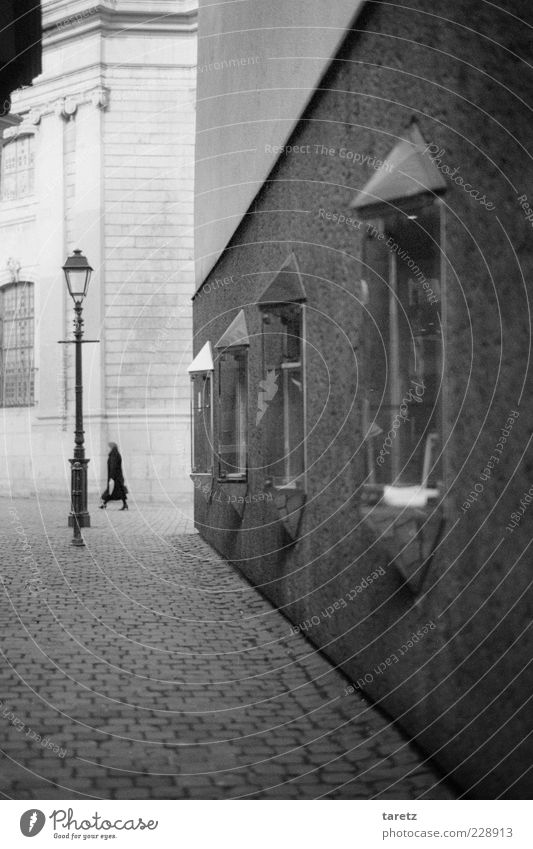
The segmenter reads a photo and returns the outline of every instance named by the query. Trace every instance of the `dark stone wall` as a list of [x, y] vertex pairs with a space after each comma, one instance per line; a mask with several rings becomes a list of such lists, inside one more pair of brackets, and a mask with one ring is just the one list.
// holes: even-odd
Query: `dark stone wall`
[[[250, 470], [247, 494], [263, 491], [260, 429], [254, 428], [261, 368], [260, 317], [254, 302], [292, 250], [297, 257], [307, 294], [307, 339], [314, 349], [307, 359], [308, 498], [297, 543], [287, 540], [272, 502], [246, 503], [242, 519], [225, 500], [208, 502], [203, 493], [196, 491], [196, 521], [201, 534], [245, 573], [295, 624], [307, 622], [307, 636], [355, 681], [366, 678], [365, 692], [400, 723], [472, 797], [524, 797], [530, 792], [525, 771], [532, 758], [523, 741], [531, 726], [526, 705], [532, 682], [526, 680], [529, 566], [533, 505], [527, 506], [516, 528], [505, 530], [533, 482], [530, 444], [532, 425], [529, 375], [532, 226], [518, 200], [531, 186], [528, 107], [532, 80], [522, 60], [530, 55], [527, 30], [518, 18], [532, 17], [527, 2], [508, 2], [501, 9], [471, 0], [432, 3], [414, 0], [409, 9], [370, 3], [326, 76], [289, 143], [305, 150], [282, 156], [195, 302], [195, 353], [209, 338], [214, 344], [240, 308], [245, 308], [250, 334]], [[321, 218], [320, 208], [349, 216], [350, 202], [375, 172], [370, 166], [339, 157], [340, 148], [383, 159], [414, 117], [427, 143], [444, 150], [441, 160], [495, 206], [491, 211], [450, 180], [445, 198], [447, 289], [443, 306], [446, 322], [446, 452], [448, 471], [442, 538], [415, 593], [392, 560], [401, 541], [403, 516], [392, 517], [393, 533], [382, 537], [361, 510], [361, 390], [364, 385], [359, 296], [362, 230]], [[495, 467], [481, 479], [512, 410], [518, 412]], [[355, 595], [353, 589], [374, 572], [377, 577]], [[484, 486], [466, 509], [466, 500], [476, 484]], [[418, 629], [420, 634], [401, 656], [398, 651]]]

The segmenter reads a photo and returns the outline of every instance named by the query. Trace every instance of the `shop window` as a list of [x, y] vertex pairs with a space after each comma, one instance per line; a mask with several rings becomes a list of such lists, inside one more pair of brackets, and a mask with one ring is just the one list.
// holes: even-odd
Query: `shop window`
[[5, 407], [29, 406], [34, 403], [34, 297], [33, 284], [28, 282], [16, 282], [0, 288], [0, 406]]
[[233, 481], [246, 480], [247, 472], [248, 389], [248, 349], [249, 343], [244, 314], [242, 309], [215, 346], [219, 350], [218, 361], [218, 389], [219, 397], [217, 421], [218, 442], [217, 453], [219, 480], [224, 481]]
[[219, 360], [219, 444], [218, 448], [219, 474], [220, 479], [242, 479], [246, 477], [247, 426], [247, 350], [231, 349], [221, 354]]
[[302, 485], [305, 469], [303, 340], [303, 306], [299, 304], [277, 304], [262, 308], [263, 326], [262, 334], [263, 350], [263, 378], [259, 392], [256, 424], [262, 428], [264, 453], [265, 473], [276, 488], [295, 488]]
[[212, 473], [212, 372], [204, 372], [191, 375], [192, 409], [192, 472], [197, 473]]
[[0, 162], [0, 200], [5, 201], [18, 200], [32, 195], [34, 191], [34, 135], [24, 135], [7, 140], [2, 146]]
[[211, 474], [213, 469], [213, 362], [210, 343], [208, 341], [188, 368], [191, 379], [191, 468], [193, 473], [202, 474]]
[[443, 205], [438, 197], [447, 189], [445, 180], [429, 156], [427, 144], [414, 120], [398, 141], [385, 161], [355, 198], [351, 206], [367, 226], [363, 241], [365, 319], [364, 348], [366, 397], [363, 405], [367, 499], [380, 498], [388, 505], [420, 507], [439, 494], [442, 483], [441, 450], [443, 339], [441, 317]]
[[434, 202], [426, 205], [385, 215], [377, 222], [368, 222], [365, 240], [366, 290], [367, 294], [365, 339], [366, 385], [365, 417], [367, 485], [379, 492], [385, 487], [388, 501], [423, 506], [429, 498], [435, 497], [441, 484], [440, 435], [443, 339], [440, 308], [440, 203]]

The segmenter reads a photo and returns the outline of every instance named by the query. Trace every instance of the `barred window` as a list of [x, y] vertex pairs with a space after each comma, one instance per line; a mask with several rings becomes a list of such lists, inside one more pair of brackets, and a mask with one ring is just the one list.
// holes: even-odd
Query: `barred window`
[[34, 299], [33, 282], [17, 282], [0, 288], [0, 407], [31, 406], [34, 402]]
[[8, 140], [1, 149], [0, 185], [0, 199], [4, 201], [16, 200], [32, 195], [34, 190], [34, 136], [28, 135]]

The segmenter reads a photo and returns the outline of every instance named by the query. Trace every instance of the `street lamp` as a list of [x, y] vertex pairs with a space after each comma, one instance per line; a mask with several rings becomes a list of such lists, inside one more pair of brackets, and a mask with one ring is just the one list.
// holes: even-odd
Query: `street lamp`
[[79, 249], [74, 251], [72, 256], [68, 257], [63, 268], [65, 275], [69, 293], [73, 299], [76, 306], [81, 309], [83, 301], [87, 294], [88, 287], [93, 269], [90, 267], [86, 258]]
[[74, 456], [71, 460], [71, 511], [68, 521], [68, 526], [73, 528], [72, 545], [85, 546], [80, 528], [90, 527], [90, 518], [87, 508], [87, 467], [89, 460], [85, 458], [83, 419], [82, 345], [83, 341], [83, 320], [82, 316], [83, 302], [86, 296], [91, 275], [93, 270], [80, 250], [74, 250], [73, 255], [68, 257], [63, 268], [69, 293], [74, 303], [75, 384], [75, 437]]

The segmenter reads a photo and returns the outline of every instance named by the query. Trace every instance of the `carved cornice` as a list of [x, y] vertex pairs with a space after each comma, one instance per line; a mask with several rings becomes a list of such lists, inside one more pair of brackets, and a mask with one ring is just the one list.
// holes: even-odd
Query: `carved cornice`
[[25, 119], [19, 123], [4, 130], [1, 138], [5, 141], [18, 137], [31, 135], [35, 135], [37, 130], [36, 125], [28, 119]]
[[[114, 67], [118, 61], [122, 68], [126, 68], [130, 54], [133, 67], [147, 67], [146, 57], [134, 47], [129, 54], [127, 40], [147, 36], [169, 45], [168, 51], [154, 51], [154, 67], [192, 69], [195, 65], [194, 49], [186, 47], [183, 64], [175, 61], [171, 40], [177, 36], [185, 39], [188, 46], [196, 37], [198, 10], [198, 0], [43, 0], [43, 73], [35, 79], [32, 86], [13, 92], [11, 111], [13, 115], [24, 116], [31, 110], [38, 110], [41, 115], [56, 112], [66, 120], [73, 119], [81, 102], [79, 92], [91, 92], [91, 100], [97, 108], [107, 109], [109, 94], [103, 87], [110, 67]], [[111, 54], [111, 46], [119, 51], [119, 58]], [[161, 63], [157, 59], [161, 54], [164, 58]]]
[[71, 120], [75, 117], [79, 107], [85, 104], [91, 104], [98, 109], [104, 110], [109, 106], [110, 93], [108, 88], [98, 85], [78, 93], [72, 93], [65, 97], [54, 98], [45, 103], [32, 108], [27, 113], [21, 113], [23, 121], [4, 131], [4, 138], [25, 133], [35, 133], [36, 127], [41, 121], [44, 116], [54, 114], [66, 120]]
[[45, 50], [49, 46], [60, 42], [78, 39], [82, 35], [99, 30], [106, 35], [115, 31], [124, 34], [159, 33], [197, 30], [198, 0], [48, 0], [43, 6], [43, 46]]
[[66, 97], [61, 97], [54, 101], [52, 108], [42, 110], [41, 114], [49, 113], [53, 110], [55, 114], [67, 120], [73, 119], [77, 112], [79, 106], [90, 102], [95, 108], [106, 109], [109, 103], [109, 89], [102, 86], [98, 86], [82, 93], [76, 94], [72, 94]]
[[109, 104], [109, 89], [104, 87], [100, 87], [93, 90], [90, 94], [91, 101], [95, 107], [105, 110]]

